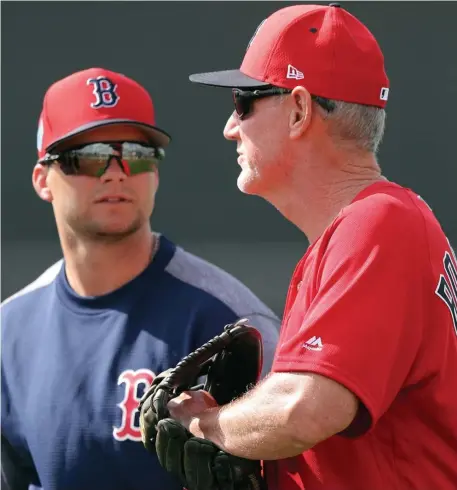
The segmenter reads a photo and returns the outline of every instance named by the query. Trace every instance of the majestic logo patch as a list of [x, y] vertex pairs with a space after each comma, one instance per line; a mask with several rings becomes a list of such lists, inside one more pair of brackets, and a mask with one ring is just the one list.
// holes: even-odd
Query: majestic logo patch
[[[141, 441], [141, 434], [139, 424], [137, 420], [139, 413], [137, 408], [142, 395], [151, 385], [156, 375], [152, 371], [145, 369], [135, 370], [137, 371], [129, 370], [123, 371], [119, 376], [118, 381], [118, 385], [125, 384], [125, 393], [122, 402], [118, 405], [122, 411], [122, 416], [121, 427], [113, 427], [113, 438], [120, 441], [132, 440], [130, 441]], [[139, 386], [144, 387], [139, 394]]]
[[313, 336], [304, 343], [303, 346], [304, 347], [309, 350], [317, 351], [321, 351], [323, 348], [321, 337], [319, 337]]
[[100, 76], [96, 78], [92, 78], [87, 80], [87, 85], [93, 84], [93, 93], [96, 98], [95, 102], [91, 103], [91, 107], [96, 109], [102, 107], [114, 107], [118, 102], [120, 98], [116, 91], [118, 86], [106, 77]]

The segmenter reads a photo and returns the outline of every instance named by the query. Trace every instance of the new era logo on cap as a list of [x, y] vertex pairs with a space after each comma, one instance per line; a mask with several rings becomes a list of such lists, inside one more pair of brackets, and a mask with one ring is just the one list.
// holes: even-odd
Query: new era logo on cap
[[169, 144], [170, 136], [155, 125], [155, 113], [151, 97], [144, 87], [135, 81], [119, 73], [101, 68], [93, 68], [77, 72], [58, 81], [51, 86], [46, 93], [40, 118], [37, 136], [37, 147], [40, 159], [59, 144], [78, 134], [106, 125], [132, 125], [140, 128], [149, 139], [152, 144], [163, 148]]
[[299, 80], [304, 78], [304, 77], [303, 73], [291, 65], [289, 64], [287, 69], [287, 73], [286, 78], [291, 79]]

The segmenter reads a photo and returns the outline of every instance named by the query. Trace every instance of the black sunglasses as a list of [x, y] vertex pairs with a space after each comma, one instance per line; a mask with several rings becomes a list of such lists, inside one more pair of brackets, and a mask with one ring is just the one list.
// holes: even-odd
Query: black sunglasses
[[68, 175], [81, 175], [95, 177], [100, 177], [105, 173], [114, 158], [127, 176], [134, 175], [141, 173], [152, 172], [157, 168], [159, 161], [163, 160], [165, 156], [165, 152], [163, 148], [150, 146], [135, 142], [123, 141], [121, 142], [98, 142], [72, 148], [56, 153], [48, 154], [38, 162], [46, 165], [50, 165], [54, 163], [59, 163], [62, 172]]
[[[267, 97], [288, 94], [292, 93], [292, 90], [271, 86], [267, 86], [267, 88], [252, 90], [243, 90], [236, 88], [232, 88], [232, 95], [236, 113], [242, 121], [244, 119], [253, 111], [253, 102], [256, 100]], [[328, 99], [322, 97], [311, 95], [312, 100], [313, 100], [327, 112], [332, 112], [335, 108], [335, 104]]]

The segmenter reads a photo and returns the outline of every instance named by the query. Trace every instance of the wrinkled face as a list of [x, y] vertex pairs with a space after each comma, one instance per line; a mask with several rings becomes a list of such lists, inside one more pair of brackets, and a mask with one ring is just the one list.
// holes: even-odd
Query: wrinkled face
[[224, 129], [224, 137], [237, 142], [238, 161], [241, 169], [237, 182], [240, 191], [265, 197], [274, 192], [279, 185], [284, 184], [288, 172], [286, 163], [289, 137], [288, 119], [287, 110], [278, 95], [266, 98], [252, 102], [252, 110], [246, 118], [240, 118], [235, 110], [228, 120]]
[[[112, 158], [106, 172], [100, 177], [80, 175], [65, 175], [59, 162], [48, 165], [36, 164], [33, 174], [33, 182], [35, 189], [41, 198], [52, 203], [59, 231], [64, 231], [78, 237], [94, 240], [115, 241], [132, 234], [144, 226], [149, 226], [149, 219], [152, 213], [159, 181], [157, 168], [152, 172], [139, 173], [128, 177], [116, 159]], [[75, 137], [56, 149], [54, 153], [81, 145], [97, 142], [122, 141], [132, 141], [146, 144], [147, 140], [139, 128], [113, 125], [95, 129], [90, 132]]]

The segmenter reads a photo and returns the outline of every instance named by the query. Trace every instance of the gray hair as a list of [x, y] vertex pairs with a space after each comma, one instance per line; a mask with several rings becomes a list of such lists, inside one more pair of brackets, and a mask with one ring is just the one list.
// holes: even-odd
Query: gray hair
[[376, 154], [384, 134], [386, 117], [386, 112], [382, 108], [326, 99], [326, 102], [333, 108], [329, 113], [321, 108], [325, 114], [325, 118], [329, 124], [329, 132], [338, 142], [345, 146], [348, 144], [362, 150], [371, 152]]

